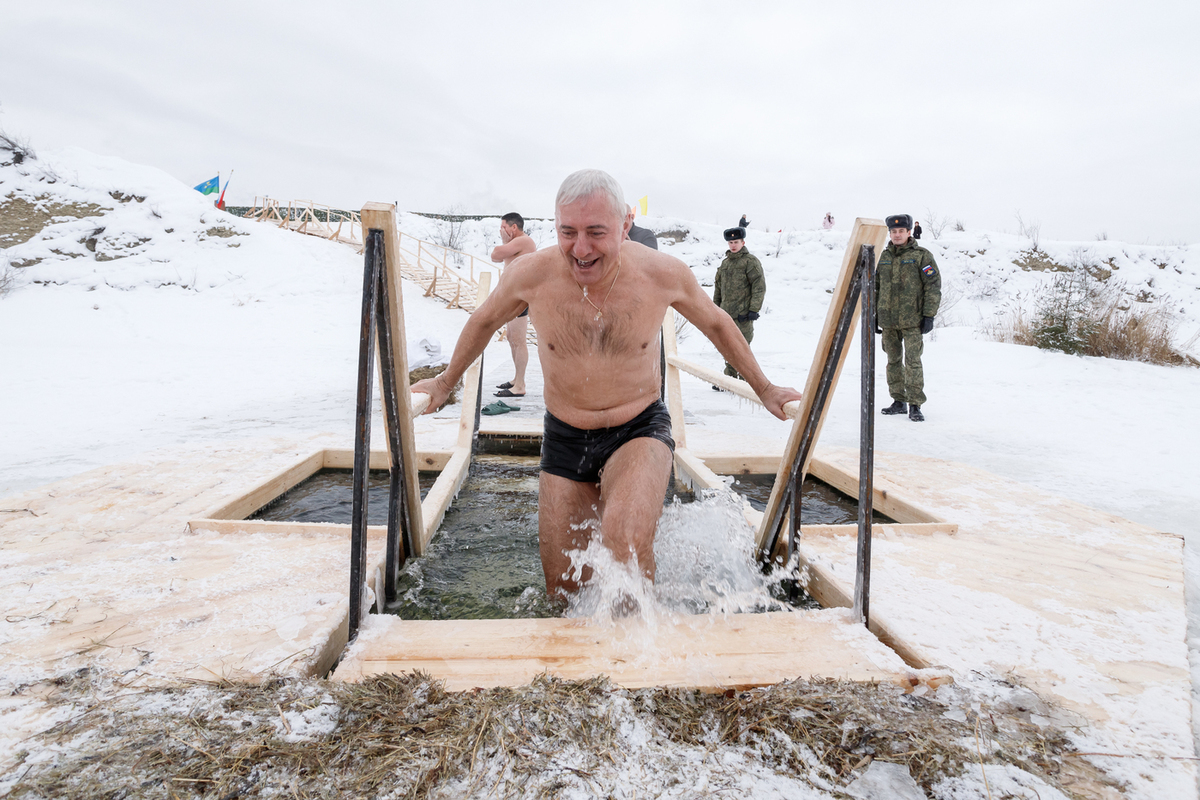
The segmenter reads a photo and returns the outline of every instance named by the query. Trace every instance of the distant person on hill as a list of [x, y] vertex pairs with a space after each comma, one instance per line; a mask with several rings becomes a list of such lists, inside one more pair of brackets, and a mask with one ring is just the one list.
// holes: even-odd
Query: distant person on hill
[[893, 403], [881, 411], [884, 415], [908, 414], [910, 421], [921, 422], [925, 419], [920, 407], [926, 402], [922, 362], [923, 335], [931, 332], [941, 298], [940, 274], [933, 256], [929, 251], [919, 246], [911, 235], [912, 219], [910, 215], [894, 215], [886, 218], [890, 242], [879, 258], [875, 281], [876, 297], [876, 332], [882, 334], [882, 346], [887, 356], [886, 378]]
[[922, 231], [919, 221], [915, 221], [912, 231], [912, 236], [914, 240], [920, 240]]
[[[525, 373], [529, 359], [527, 337], [528, 315], [528, 305], [516, 317], [507, 323], [506, 334], [511, 349], [515, 373], [514, 378], [499, 385], [495, 396], [504, 397], [522, 397], [526, 394]], [[523, 231], [524, 218], [516, 212], [510, 212], [501, 217], [500, 232], [502, 243], [493, 249], [490, 257], [493, 262], [503, 262], [506, 269], [518, 257], [534, 252], [537, 248], [531, 237]]]
[[630, 216], [630, 226], [627, 238], [632, 241], [637, 242], [651, 248], [658, 250], [658, 245], [657, 238], [653, 232], [645, 228], [640, 227], [632, 222], [633, 209], [630, 207], [628, 212]]
[[749, 223], [746, 214], [743, 214], [739, 221], [738, 226], [744, 229], [748, 227]]
[[[713, 301], [733, 319], [748, 344], [753, 340], [754, 321], [758, 319], [764, 301], [766, 284], [761, 263], [758, 258], [751, 254], [745, 245], [746, 229], [741, 226], [724, 230], [724, 238], [730, 245], [724, 259], [718, 269], [714, 281]], [[724, 374], [737, 378], [741, 377], [735, 367], [726, 359]]]
[[[539, 543], [547, 591], [552, 598], [574, 592], [593, 578], [590, 567], [575, 574], [569, 552], [587, 548], [594, 536], [616, 559], [652, 581], [656, 573], [654, 538], [672, 468], [671, 417], [660, 397], [661, 376], [658, 343], [666, 310], [673, 307], [703, 333], [741, 373], [773, 416], [785, 420], [784, 404], [801, 399], [799, 391], [770, 384], [733, 321], [713, 304], [684, 261], [625, 240], [631, 222], [619, 183], [600, 170], [581, 170], [564, 179], [555, 201], [556, 244], [515, 260], [490, 296], [466, 320], [447, 369], [435, 378], [414, 383], [411, 391], [430, 394], [429, 414], [445, 403], [451, 389], [488, 344], [493, 332], [527, 306], [538, 331], [538, 349], [545, 381], [545, 414], [538, 502]], [[622, 601], [615, 610], [629, 612], [633, 607]]]
[[834, 218], [831, 212], [827, 212], [822, 222], [822, 226], [824, 230], [829, 230], [833, 228], [835, 223]]

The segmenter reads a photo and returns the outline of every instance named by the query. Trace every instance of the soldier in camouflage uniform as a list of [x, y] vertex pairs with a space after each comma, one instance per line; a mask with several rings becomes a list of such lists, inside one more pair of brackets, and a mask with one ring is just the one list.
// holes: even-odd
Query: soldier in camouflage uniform
[[[765, 295], [765, 282], [761, 262], [745, 248], [745, 227], [734, 227], [724, 231], [724, 238], [729, 244], [729, 250], [717, 271], [714, 283], [714, 303], [732, 317], [748, 343], [753, 340], [753, 321], [758, 319]], [[726, 361], [724, 373], [732, 377], [741, 378], [736, 370]]]
[[876, 331], [882, 334], [882, 346], [888, 358], [886, 372], [889, 392], [894, 402], [882, 410], [883, 414], [908, 414], [910, 421], [925, 421], [920, 407], [926, 402], [921, 358], [923, 351], [923, 334], [931, 332], [941, 298], [940, 274], [933, 256], [929, 251], [919, 246], [911, 236], [912, 218], [908, 215], [893, 215], [886, 218], [890, 243], [880, 256], [875, 280], [876, 300]]

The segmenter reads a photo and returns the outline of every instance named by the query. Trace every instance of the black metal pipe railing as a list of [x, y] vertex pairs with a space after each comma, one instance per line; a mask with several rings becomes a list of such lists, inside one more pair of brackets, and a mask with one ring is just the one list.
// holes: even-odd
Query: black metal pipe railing
[[[869, 584], [870, 531], [873, 459], [874, 351], [874, 247], [862, 244], [850, 281], [847, 294], [838, 315], [830, 348], [823, 363], [808, 415], [805, 419], [796, 455], [790, 467], [783, 495], [767, 525], [768, 534], [758, 558], [766, 564], [778, 547], [786, 516], [790, 520], [786, 548], [786, 557], [789, 562], [795, 551], [800, 533], [802, 471], [809, 458], [850, 332], [856, 304], [863, 298], [862, 322], [863, 334], [862, 397], [860, 443], [866, 450], [860, 456], [860, 470], [859, 577], [856, 581], [855, 609], [859, 609], [859, 585], [863, 587], [862, 604], [864, 622], [866, 617], [865, 589]], [[866, 515], [864, 524], [863, 492], [866, 491]], [[865, 557], [863, 543], [864, 525], [866, 533]]]
[[856, 616], [869, 626], [869, 595], [871, 556], [873, 503], [873, 472], [875, 360], [874, 342], [876, 322], [873, 246], [862, 245], [859, 261], [861, 296], [861, 393], [858, 534], [856, 557], [856, 578], [853, 609]]
[[396, 367], [391, 322], [390, 283], [382, 230], [372, 228], [367, 235], [364, 250], [364, 280], [356, 409], [351, 547], [349, 634], [352, 640], [360, 626], [364, 612], [363, 604], [366, 574], [368, 493], [372, 399], [373, 363], [378, 335], [382, 385], [381, 392], [388, 434], [390, 475], [385, 569], [383, 590], [386, 601], [395, 599], [397, 579], [407, 554], [412, 552], [412, 528], [403, 455], [399, 402], [408, 402], [408, 397], [397, 397]]

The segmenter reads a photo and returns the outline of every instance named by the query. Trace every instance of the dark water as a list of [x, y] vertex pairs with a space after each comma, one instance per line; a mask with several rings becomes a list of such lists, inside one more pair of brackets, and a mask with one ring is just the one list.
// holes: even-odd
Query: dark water
[[[853, 498], [827, 484], [808, 475], [801, 487], [801, 525], [807, 524], [828, 525], [857, 524], [858, 512], [857, 498]], [[775, 481], [775, 475], [740, 475], [735, 477], [733, 490], [747, 498], [753, 508], [764, 511]], [[893, 523], [891, 519], [873, 510], [872, 520], [875, 525]]]
[[[351, 470], [335, 469], [323, 469], [255, 512], [248, 518], [275, 521], [320, 522], [352, 524], [353, 474]], [[368, 525], [387, 525], [390, 480], [387, 470], [371, 470], [368, 477]], [[423, 499], [433, 485], [439, 472], [419, 472], [420, 493]]]
[[[563, 608], [547, 601], [538, 545], [537, 497], [539, 465], [538, 458], [487, 455], [475, 457], [460, 493], [448, 509], [442, 525], [421, 559], [408, 560], [399, 578], [397, 599], [386, 610], [407, 619], [487, 619], [561, 616]], [[352, 473], [348, 470], [322, 470], [259, 511], [251, 518], [286, 521], [351, 523]], [[810, 476], [802, 488], [802, 524], [851, 524], [857, 522], [857, 501]], [[372, 471], [369, 481], [368, 524], [387, 524], [388, 474], [384, 471]], [[745, 475], [736, 477], [733, 488], [760, 511], [766, 506], [774, 479], [774, 475]], [[782, 585], [769, 589], [775, 599], [797, 607], [812, 607], [816, 604], [803, 593]], [[672, 480], [663, 504], [695, 502], [693, 492]], [[422, 498], [432, 487], [438, 473], [420, 473]], [[890, 521], [876, 513], [876, 522]]]

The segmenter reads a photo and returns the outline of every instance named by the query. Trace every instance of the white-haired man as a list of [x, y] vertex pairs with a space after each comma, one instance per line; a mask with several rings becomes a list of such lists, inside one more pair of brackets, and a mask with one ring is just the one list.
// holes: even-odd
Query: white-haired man
[[603, 542], [619, 563], [634, 561], [651, 581], [655, 574], [653, 540], [672, 466], [670, 417], [660, 398], [659, 334], [667, 307], [673, 307], [709, 338], [775, 416], [784, 419], [783, 404], [800, 398], [800, 392], [770, 384], [734, 321], [711, 301], [682, 260], [625, 240], [631, 221], [619, 183], [601, 170], [582, 170], [567, 177], [556, 197], [557, 248], [546, 248], [513, 262], [494, 291], [465, 324], [447, 369], [440, 376], [414, 384], [411, 391], [431, 394], [431, 411], [441, 405], [466, 368], [483, 350], [495, 331], [527, 305], [537, 331], [546, 407], [539, 494], [539, 543], [547, 589], [551, 597], [572, 592], [591, 577], [586, 569], [576, 582], [567, 551], [586, 548], [596, 516]]

